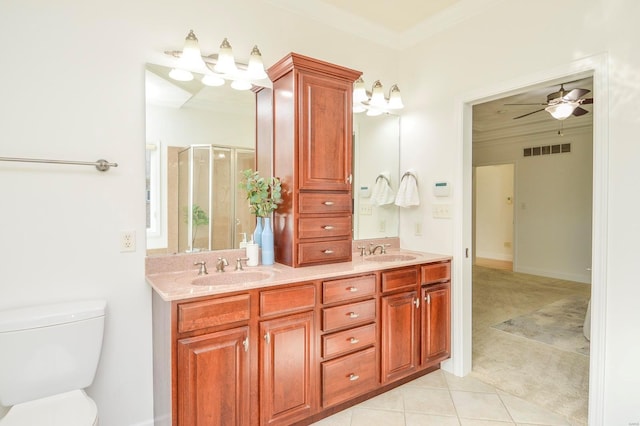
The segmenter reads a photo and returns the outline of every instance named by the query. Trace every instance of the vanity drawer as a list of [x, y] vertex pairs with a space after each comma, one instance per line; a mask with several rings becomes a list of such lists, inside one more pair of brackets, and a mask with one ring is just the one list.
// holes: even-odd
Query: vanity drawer
[[311, 284], [281, 289], [265, 291], [260, 292], [260, 316], [272, 315], [296, 312], [296, 311], [309, 310], [315, 307], [316, 299], [315, 295], [316, 293], [315, 286]]
[[360, 349], [375, 344], [376, 340], [376, 327], [374, 323], [367, 325], [323, 336], [322, 339], [322, 357], [327, 358]]
[[350, 300], [367, 296], [371, 296], [375, 294], [375, 289], [376, 279], [375, 275], [364, 276], [328, 281], [323, 282], [322, 287], [322, 303], [327, 304]]
[[178, 332], [185, 332], [242, 321], [249, 321], [250, 311], [250, 296], [247, 294], [232, 296], [213, 299], [195, 302], [183, 303], [178, 305]]
[[405, 288], [412, 288], [416, 286], [418, 282], [418, 270], [414, 266], [409, 268], [404, 268], [381, 273], [382, 291], [385, 292]]
[[299, 193], [299, 213], [304, 214], [349, 213], [352, 213], [352, 200], [349, 193]]
[[352, 243], [350, 239], [342, 239], [320, 242], [298, 243], [298, 263], [301, 265], [306, 265], [318, 263], [345, 262], [351, 260], [352, 250]]
[[351, 237], [352, 221], [351, 216], [343, 216], [339, 217], [307, 218], [299, 218], [299, 239], [312, 238], [341, 237]]
[[447, 262], [439, 262], [421, 266], [421, 272], [422, 280], [421, 284], [428, 284], [441, 282], [450, 280], [450, 270], [451, 264], [448, 260]]
[[376, 359], [375, 348], [374, 347], [333, 360], [322, 363], [322, 404], [324, 408], [347, 400], [371, 390], [377, 386], [376, 367]]
[[372, 299], [365, 301], [359, 302], [328, 308], [322, 309], [323, 321], [323, 331], [331, 331], [350, 326], [359, 325], [365, 323], [374, 321], [376, 316], [376, 301]]

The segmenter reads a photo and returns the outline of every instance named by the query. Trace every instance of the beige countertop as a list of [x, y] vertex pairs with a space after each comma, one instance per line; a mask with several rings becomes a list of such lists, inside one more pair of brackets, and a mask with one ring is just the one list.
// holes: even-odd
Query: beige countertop
[[268, 266], [244, 267], [244, 271], [234, 271], [234, 265], [231, 261], [225, 272], [215, 272], [215, 260], [208, 261], [209, 275], [198, 276], [198, 266], [184, 268], [184, 261], [181, 265], [182, 270], [166, 270], [147, 274], [146, 279], [153, 289], [165, 301], [179, 300], [273, 286], [285, 284], [351, 275], [431, 262], [450, 260], [452, 256], [396, 249], [388, 250], [386, 255], [371, 255], [362, 257], [354, 253], [352, 262], [345, 262], [295, 268], [280, 264], [276, 264]]

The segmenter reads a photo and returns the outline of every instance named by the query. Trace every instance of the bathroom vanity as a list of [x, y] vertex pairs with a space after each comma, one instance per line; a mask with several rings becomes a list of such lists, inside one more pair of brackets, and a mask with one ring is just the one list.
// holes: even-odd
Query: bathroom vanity
[[213, 265], [217, 255], [204, 253], [174, 257], [173, 262], [183, 263], [161, 268], [147, 264], [147, 280], [153, 288], [154, 367], [154, 393], [156, 425], [277, 425], [308, 424], [439, 368], [439, 363], [450, 356], [450, 256], [394, 250], [384, 254], [360, 256], [356, 252], [350, 262], [295, 268], [280, 264], [199, 275], [194, 261], [207, 260]]

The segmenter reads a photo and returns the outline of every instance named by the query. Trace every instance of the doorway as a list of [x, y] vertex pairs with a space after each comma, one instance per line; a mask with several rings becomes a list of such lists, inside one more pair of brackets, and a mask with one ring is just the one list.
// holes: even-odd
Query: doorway
[[472, 245], [472, 106], [478, 103], [507, 96], [537, 86], [547, 85], [553, 82], [559, 83], [570, 78], [582, 78], [593, 75], [594, 87], [593, 175], [593, 214], [591, 314], [591, 345], [589, 366], [589, 424], [602, 424], [604, 415], [605, 351], [604, 331], [606, 322], [607, 246], [607, 222], [608, 148], [609, 144], [607, 118], [610, 111], [606, 101], [608, 94], [607, 54], [601, 54], [568, 63], [549, 70], [503, 82], [498, 85], [475, 91], [460, 99], [459, 120], [461, 127], [459, 138], [459, 173], [462, 190], [456, 195], [455, 200], [461, 206], [461, 214], [455, 218], [454, 229], [460, 229], [454, 235], [454, 259], [459, 260], [453, 266], [453, 333], [452, 338], [454, 357], [444, 367], [458, 375], [465, 375], [471, 372], [472, 362], [472, 320], [471, 305], [472, 257], [470, 251]]

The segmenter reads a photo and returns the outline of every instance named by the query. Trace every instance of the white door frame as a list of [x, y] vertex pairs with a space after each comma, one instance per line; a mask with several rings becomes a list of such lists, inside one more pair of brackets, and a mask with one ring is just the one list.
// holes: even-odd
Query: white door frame
[[454, 203], [462, 208], [454, 212], [452, 290], [452, 359], [442, 367], [459, 376], [467, 375], [472, 369], [472, 278], [471, 273], [472, 211], [472, 105], [512, 95], [532, 87], [564, 82], [569, 75], [574, 79], [593, 76], [593, 187], [591, 329], [588, 424], [602, 424], [604, 420], [605, 334], [606, 312], [606, 288], [608, 244], [608, 148], [609, 144], [608, 125], [609, 110], [608, 105], [608, 55], [604, 53], [565, 64], [555, 68], [504, 82], [469, 93], [457, 99], [456, 114], [458, 133], [456, 148], [456, 176], [463, 190], [454, 192]]

